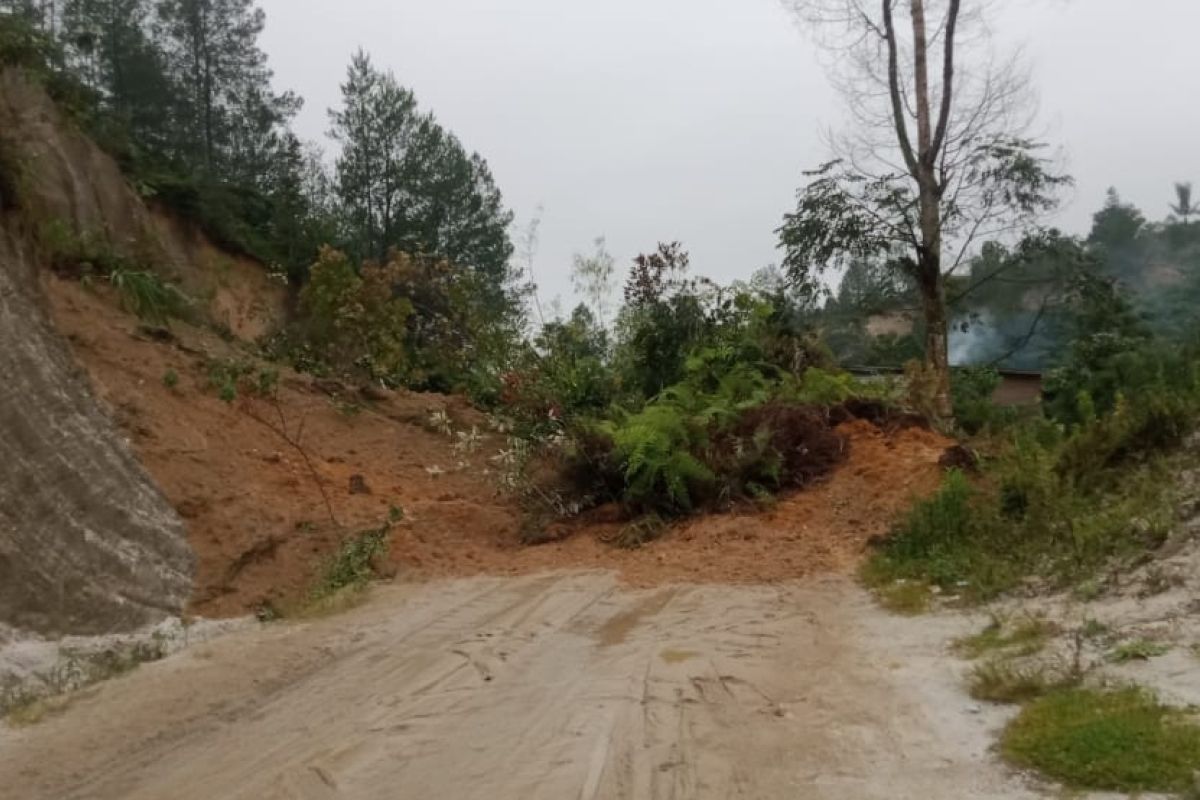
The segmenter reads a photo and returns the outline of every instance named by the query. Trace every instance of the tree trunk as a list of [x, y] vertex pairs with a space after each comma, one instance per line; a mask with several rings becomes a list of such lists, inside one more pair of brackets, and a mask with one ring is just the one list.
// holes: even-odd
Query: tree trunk
[[948, 339], [948, 319], [945, 305], [944, 288], [939, 269], [929, 274], [937, 275], [936, 280], [920, 280], [925, 326], [925, 367], [932, 384], [932, 411], [940, 420], [950, 420], [953, 415], [950, 388], [950, 373]]
[[[911, 0], [910, 7], [913, 30], [913, 41], [915, 108], [918, 133], [918, 146], [913, 174], [918, 186], [919, 220], [921, 245], [918, 249], [918, 268], [926, 326], [925, 343], [925, 365], [933, 384], [933, 412], [942, 420], [951, 419], [953, 412], [950, 396], [950, 378], [948, 358], [948, 326], [941, 268], [942, 234], [941, 188], [936, 166], [941, 143], [934, 140], [934, 126], [928, 74], [928, 38], [923, 0]], [[939, 139], [944, 128], [944, 112], [937, 123]], [[952, 68], [948, 63], [946, 78], [948, 82]], [[953, 41], [946, 44], [952, 53]], [[950, 92], [947, 85], [942, 91]]]

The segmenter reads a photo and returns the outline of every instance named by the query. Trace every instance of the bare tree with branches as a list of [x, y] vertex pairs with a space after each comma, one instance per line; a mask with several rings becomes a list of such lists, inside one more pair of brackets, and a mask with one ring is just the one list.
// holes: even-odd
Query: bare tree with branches
[[1027, 79], [1017, 59], [999, 60], [993, 51], [984, 18], [988, 0], [784, 0], [830, 55], [830, 74], [850, 110], [850, 130], [830, 139], [835, 158], [805, 175], [810, 181], [799, 191], [796, 211], [787, 215], [779, 232], [785, 267], [796, 284], [815, 292], [825, 271], [844, 268], [855, 260], [881, 261], [908, 274], [919, 289], [925, 325], [925, 364], [935, 384], [935, 414], [951, 417], [945, 279], [963, 266], [976, 242], [1034, 224], [1037, 216], [1055, 207], [1057, 190], [1070, 179], [1057, 173], [1027, 134], [1033, 114]]

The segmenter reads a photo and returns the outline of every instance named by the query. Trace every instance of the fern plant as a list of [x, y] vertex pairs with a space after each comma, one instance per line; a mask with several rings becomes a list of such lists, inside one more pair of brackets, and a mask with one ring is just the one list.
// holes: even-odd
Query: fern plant
[[661, 398], [611, 430], [616, 452], [624, 465], [625, 503], [643, 510], [689, 511], [694, 507], [694, 491], [716, 481], [713, 472], [691, 452], [704, 437], [703, 429], [695, 425], [686, 408], [678, 403], [680, 397], [659, 397]]

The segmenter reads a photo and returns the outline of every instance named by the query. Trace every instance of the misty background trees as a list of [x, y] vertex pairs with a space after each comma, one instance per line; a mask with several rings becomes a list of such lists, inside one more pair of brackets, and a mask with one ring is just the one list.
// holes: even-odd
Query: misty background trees
[[[278, 91], [259, 41], [265, 20], [253, 0], [0, 0], [0, 57], [38, 70], [58, 99], [119, 161], [146, 198], [201, 226], [217, 243], [255, 257], [289, 279], [320, 317], [290, 332], [289, 353], [314, 345], [303, 331], [359, 331], [348, 340], [388, 342], [374, 358], [342, 342], [324, 352], [358, 352], [350, 365], [384, 382], [429, 389], [468, 390], [487, 403], [560, 369], [542, 392], [544, 409], [578, 402], [592, 410], [617, 401], [633, 408], [682, 379], [699, 352], [752, 353], [794, 373], [816, 363], [895, 368], [922, 359], [936, 376], [938, 413], [948, 412], [949, 367], [973, 364], [1051, 370], [1068, 357], [1080, 303], [1105, 282], [1153, 334], [1181, 341], [1192, 328], [1192, 307], [1200, 295], [1197, 212], [1189, 182], [1165, 188], [1161, 222], [1110, 192], [1085, 238], [1046, 228], [1043, 217], [1067, 180], [1037, 143], [1026, 138], [1025, 72], [990, 52], [977, 6], [950, 0], [892, 0], [879, 6], [851, 0], [797, 0], [790, 5], [836, 57], [835, 78], [855, 124], [834, 141], [833, 160], [812, 171], [779, 230], [781, 269], [744, 265], [746, 279], [724, 287], [693, 274], [685, 244], [646, 242], [646, 253], [622, 265], [598, 241], [592, 253], [549, 268], [569, 272], [586, 305], [568, 314], [527, 314], [536, 235], [514, 256], [512, 218], [486, 162], [421, 106], [416, 93], [362, 52], [351, 54], [338, 106], [329, 110], [332, 156], [296, 136], [289, 127], [302, 102], [294, 92]], [[375, 338], [362, 335], [364, 320], [378, 311], [380, 324], [403, 328]], [[294, 359], [307, 369], [331, 369], [307, 356]], [[362, 319], [336, 318], [339, 301]], [[322, 280], [309, 285], [314, 263], [322, 267]]]

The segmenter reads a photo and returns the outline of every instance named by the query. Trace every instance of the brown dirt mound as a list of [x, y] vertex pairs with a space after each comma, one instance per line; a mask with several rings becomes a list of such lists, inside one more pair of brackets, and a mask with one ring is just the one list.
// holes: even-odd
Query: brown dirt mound
[[[693, 518], [674, 525], [664, 537], [637, 551], [622, 551], [603, 542], [624, 524], [607, 508], [566, 525], [567, 539], [537, 548], [519, 545], [520, 514], [515, 504], [498, 495], [487, 461], [504, 443], [487, 431], [486, 420], [459, 399], [372, 390], [370, 400], [337, 386], [286, 373], [281, 381], [279, 409], [251, 396], [226, 405], [208, 385], [208, 365], [213, 359], [246, 358], [245, 353], [211, 333], [177, 323], [169, 340], [147, 334], [108, 297], [56, 278], [46, 279], [55, 320], [144, 465], [185, 520], [198, 565], [193, 611], [210, 616], [241, 614], [266, 602], [278, 603], [302, 594], [347, 533], [380, 526], [393, 506], [405, 510], [405, 519], [393, 528], [391, 562], [402, 578], [484, 574], [515, 574], [565, 568], [615, 569], [636, 586], [680, 582], [772, 582], [853, 566], [871, 538], [883, 533], [912, 497], [931, 491], [939, 480], [938, 460], [951, 442], [922, 428], [906, 427], [886, 433], [865, 420], [846, 422], [837, 429], [851, 444], [846, 462], [806, 490], [782, 497], [769, 511]], [[483, 435], [478, 449], [470, 454], [455, 452], [451, 438], [427, 427], [431, 410], [444, 410], [462, 430], [477, 426]], [[280, 410], [293, 434], [303, 425], [303, 444], [327, 492], [339, 525], [333, 525], [307, 464], [277, 431]], [[179, 375], [174, 388], [163, 384], [169, 370]]]
[[547, 567], [585, 564], [619, 569], [628, 582], [642, 587], [677, 582], [763, 583], [794, 579], [824, 572], [851, 570], [860, 560], [872, 540], [887, 533], [895, 519], [916, 498], [933, 492], [941, 480], [940, 457], [953, 442], [927, 429], [910, 425], [887, 433], [866, 420], [851, 420], [836, 429], [849, 443], [848, 459], [827, 478], [806, 489], [782, 496], [768, 511], [755, 510], [697, 517], [674, 524], [665, 536], [636, 551], [615, 550], [598, 540], [612, 537], [623, 524], [611, 509], [600, 510], [590, 525], [584, 525], [570, 538], [521, 553], [520, 563], [526, 568], [535, 562]]

